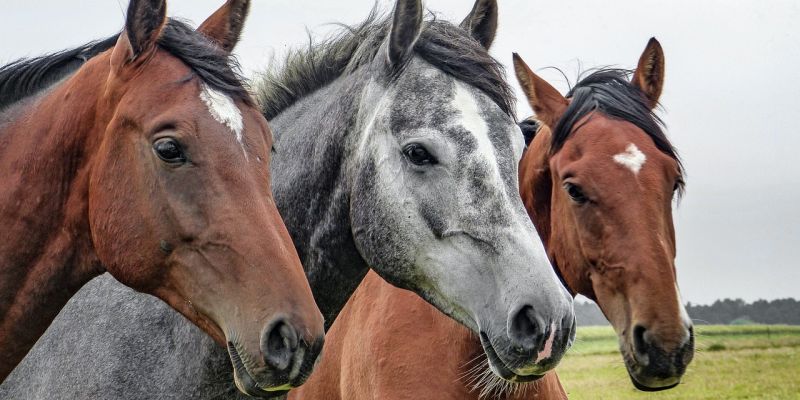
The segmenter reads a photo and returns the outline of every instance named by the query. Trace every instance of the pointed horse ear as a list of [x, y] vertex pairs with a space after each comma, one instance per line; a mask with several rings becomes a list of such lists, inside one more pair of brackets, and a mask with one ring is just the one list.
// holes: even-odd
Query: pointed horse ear
[[202, 33], [226, 52], [231, 53], [235, 47], [239, 40], [244, 26], [245, 21], [249, 12], [250, 4], [250, 0], [228, 0], [225, 4], [200, 25], [198, 31]]
[[391, 66], [396, 67], [402, 66], [412, 54], [414, 46], [421, 32], [423, 17], [423, 8], [421, 0], [397, 0], [393, 15], [393, 22], [389, 36], [388, 51], [388, 59]]
[[522, 89], [538, 120], [551, 129], [555, 129], [555, 125], [561, 117], [569, 104], [567, 100], [557, 90], [544, 80], [531, 71], [531, 70], [518, 54], [513, 54], [515, 72]]
[[166, 23], [166, 0], [131, 0], [127, 12], [125, 29], [119, 38], [112, 53], [112, 63], [117, 69], [139, 60], [147, 59], [147, 56], [156, 50], [158, 39]]
[[469, 32], [471, 36], [479, 42], [488, 50], [491, 46], [494, 40], [496, 34], [498, 23], [498, 11], [497, 0], [476, 0], [473, 8], [469, 15], [464, 19], [460, 26]]
[[534, 116], [531, 116], [520, 122], [518, 125], [522, 132], [525, 142], [526, 146], [529, 146], [541, 126]]
[[632, 84], [639, 88], [645, 94], [650, 108], [655, 108], [662, 92], [664, 82], [665, 68], [665, 58], [663, 50], [660, 44], [655, 38], [651, 38], [641, 56], [636, 70], [632, 79]]

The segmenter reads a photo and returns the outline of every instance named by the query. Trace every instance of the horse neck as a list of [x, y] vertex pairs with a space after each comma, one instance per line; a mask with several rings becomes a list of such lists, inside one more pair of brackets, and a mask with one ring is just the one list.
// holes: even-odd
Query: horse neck
[[549, 253], [551, 246], [550, 240], [552, 232], [551, 219], [552, 193], [552, 182], [551, 172], [549, 167], [551, 134], [550, 130], [545, 128], [539, 131], [524, 154], [519, 167], [519, 177], [520, 195], [529, 216], [542, 240], [545, 247]]
[[275, 152], [271, 164], [273, 189], [277, 205], [298, 251], [316, 301], [324, 316], [327, 330], [368, 271], [368, 266], [356, 247], [350, 222], [351, 178], [349, 174], [353, 154], [363, 130], [358, 122], [360, 95], [365, 84], [361, 73], [355, 72], [334, 82], [300, 101], [274, 118], [270, 123], [276, 133]]
[[30, 100], [24, 108], [14, 110], [15, 117], [0, 128], [0, 183], [0, 219], [4, 232], [0, 247], [0, 355], [0, 382], [35, 342], [68, 299], [86, 282], [102, 271], [91, 249], [87, 212], [88, 208], [88, 160], [91, 156], [86, 151], [95, 123], [94, 108], [100, 84], [85, 84], [93, 80], [81, 77], [106, 76], [95, 68], [72, 77], [43, 95]]
[[[529, 216], [541, 238], [556, 273], [562, 283], [575, 296], [575, 288], [571, 288], [564, 276], [570, 273], [570, 266], [565, 264], [573, 255], [564, 253], [567, 248], [553, 233], [558, 231], [554, 229], [552, 216], [555, 211], [553, 199], [553, 177], [550, 169], [551, 147], [552, 135], [550, 129], [542, 129], [536, 136], [524, 156], [520, 168], [520, 194]], [[569, 252], [580, 251], [569, 248]]]

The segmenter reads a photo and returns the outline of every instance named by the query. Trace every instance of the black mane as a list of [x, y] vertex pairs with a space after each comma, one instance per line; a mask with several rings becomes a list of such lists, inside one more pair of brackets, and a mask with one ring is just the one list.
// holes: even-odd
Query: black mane
[[[334, 80], [372, 62], [377, 55], [392, 26], [391, 18], [381, 17], [373, 10], [366, 20], [354, 26], [346, 26], [337, 36], [316, 44], [312, 43], [307, 49], [293, 51], [286, 57], [280, 70], [269, 70], [265, 72], [256, 90], [263, 111], [268, 121], [297, 101], [330, 83]], [[503, 66], [490, 56], [485, 48], [460, 27], [444, 21], [429, 19], [424, 22], [423, 28], [414, 48], [415, 54], [442, 71], [467, 84], [476, 87], [488, 96], [507, 114], [513, 117], [514, 103], [513, 92], [505, 79]]]
[[[159, 47], [182, 61], [209, 86], [233, 97], [251, 103], [251, 98], [238, 72], [239, 68], [235, 59], [211, 43], [207, 38], [184, 22], [170, 18], [158, 41]], [[92, 42], [76, 48], [30, 59], [21, 59], [0, 67], [0, 110], [43, 90], [79, 69], [86, 61], [116, 45], [119, 34], [103, 40]]]
[[[629, 70], [606, 68], [596, 70], [578, 82], [568, 93], [567, 97], [573, 99], [554, 129], [552, 136], [551, 151], [554, 153], [562, 147], [571, 134], [581, 126], [574, 126], [584, 117], [596, 111], [614, 119], [622, 120], [632, 123], [644, 131], [653, 141], [658, 149], [676, 160], [681, 174], [683, 174], [683, 168], [679, 155], [663, 131], [664, 123], [653, 112], [649, 106], [645, 94], [637, 87], [630, 83], [629, 76], [633, 73]], [[683, 189], [682, 179], [679, 183], [679, 189]]]
[[0, 68], [0, 110], [29, 96], [33, 95], [57, 82], [75, 71], [88, 60], [100, 53], [114, 46], [117, 40], [118, 34], [105, 40], [92, 42], [76, 48], [30, 59], [19, 59]]

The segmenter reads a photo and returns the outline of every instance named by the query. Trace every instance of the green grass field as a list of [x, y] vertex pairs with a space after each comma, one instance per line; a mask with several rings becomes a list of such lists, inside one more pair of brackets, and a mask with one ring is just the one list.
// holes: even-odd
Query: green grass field
[[629, 380], [618, 349], [616, 336], [610, 327], [589, 327], [579, 328], [576, 343], [557, 369], [562, 383], [572, 399], [776, 399], [800, 399], [800, 327], [780, 326], [696, 326], [696, 354], [680, 386], [664, 392], [646, 393], [635, 390]]

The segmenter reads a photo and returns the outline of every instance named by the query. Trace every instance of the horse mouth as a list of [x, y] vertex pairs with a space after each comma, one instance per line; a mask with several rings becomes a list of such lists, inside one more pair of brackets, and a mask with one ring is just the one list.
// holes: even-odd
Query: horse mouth
[[[640, 367], [637, 365], [632, 365], [626, 361], [626, 368], [630, 379], [634, 387], [639, 390], [645, 392], [656, 392], [671, 389], [679, 385], [681, 381], [680, 376], [660, 379], [656, 378], [650, 379], [636, 372]], [[645, 379], [649, 383], [644, 383]]]
[[266, 398], [277, 398], [286, 395], [292, 387], [289, 383], [281, 386], [270, 388], [265, 388], [261, 387], [250, 373], [242, 359], [236, 345], [232, 342], [228, 342], [228, 352], [234, 368], [234, 381], [237, 388], [243, 393], [251, 397]]
[[623, 349], [622, 353], [628, 375], [634, 387], [639, 390], [645, 392], [657, 392], [671, 389], [679, 385], [681, 381], [681, 375], [671, 376], [651, 377], [642, 372], [644, 368], [639, 364], [632, 355], [626, 353], [631, 350]]
[[667, 390], [674, 388], [680, 384], [680, 379], [677, 379], [675, 383], [668, 384], [665, 386], [654, 387], [645, 385], [641, 383], [635, 378], [633, 374], [629, 372], [629, 377], [631, 381], [635, 388], [641, 391], [646, 392], [655, 392]]
[[545, 376], [533, 374], [529, 375], [519, 375], [512, 371], [497, 353], [487, 335], [485, 332], [480, 332], [480, 340], [485, 353], [487, 356], [491, 370], [499, 377], [507, 381], [515, 383], [522, 383], [535, 381]]

